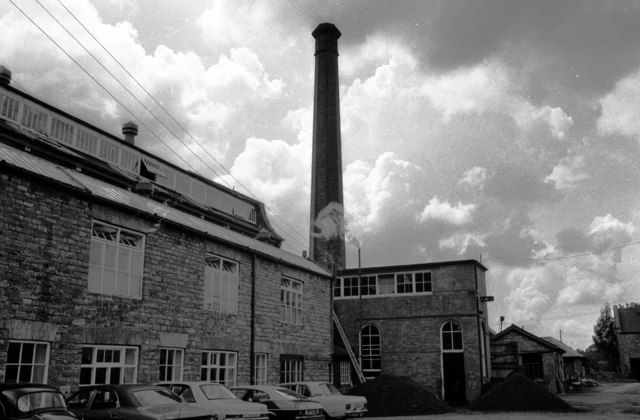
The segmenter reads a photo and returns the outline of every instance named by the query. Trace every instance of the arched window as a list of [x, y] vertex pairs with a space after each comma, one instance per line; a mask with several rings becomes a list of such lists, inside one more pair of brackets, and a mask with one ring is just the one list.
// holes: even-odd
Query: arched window
[[452, 321], [447, 321], [449, 322], [444, 323], [441, 330], [441, 343], [443, 352], [463, 352], [462, 335], [462, 330], [460, 324], [456, 323]]
[[361, 334], [361, 366], [363, 373], [366, 378], [374, 377], [380, 374], [381, 370], [381, 343], [379, 329], [373, 325], [368, 324], [362, 327]]

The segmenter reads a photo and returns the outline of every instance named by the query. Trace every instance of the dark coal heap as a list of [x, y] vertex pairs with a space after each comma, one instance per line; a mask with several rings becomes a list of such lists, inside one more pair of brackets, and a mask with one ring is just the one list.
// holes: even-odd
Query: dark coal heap
[[386, 375], [381, 375], [374, 379], [351, 389], [347, 394], [367, 397], [368, 417], [400, 416], [444, 413], [448, 411], [446, 404], [425, 388], [407, 377]]
[[496, 384], [488, 391], [471, 405], [470, 409], [476, 411], [511, 411], [556, 412], [576, 412], [577, 410], [560, 398], [550, 392], [545, 388], [519, 373], [513, 373], [506, 378], [503, 382]]

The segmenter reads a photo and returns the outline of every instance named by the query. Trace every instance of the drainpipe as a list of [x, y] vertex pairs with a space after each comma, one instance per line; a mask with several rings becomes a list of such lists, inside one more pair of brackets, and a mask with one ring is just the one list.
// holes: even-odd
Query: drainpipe
[[[478, 278], [477, 273], [478, 267], [477, 268], [474, 263], [474, 273], [476, 296], [476, 313], [478, 314], [477, 319], [478, 343], [480, 346], [484, 341], [481, 336], [482, 332], [480, 314], [480, 306], [478, 292]], [[482, 368], [483, 364], [483, 356], [486, 352], [486, 344], [484, 349], [479, 349], [479, 356], [481, 379], [481, 393], [482, 391], [482, 387], [484, 383], [484, 373]], [[486, 363], [485, 365], [485, 372], [486, 370]], [[486, 361], [486, 355], [485, 358]]]
[[251, 284], [251, 298], [250, 341], [250, 382], [252, 385], [255, 384], [255, 320], [256, 292], [255, 288], [256, 284], [256, 256], [253, 252], [252, 257]]

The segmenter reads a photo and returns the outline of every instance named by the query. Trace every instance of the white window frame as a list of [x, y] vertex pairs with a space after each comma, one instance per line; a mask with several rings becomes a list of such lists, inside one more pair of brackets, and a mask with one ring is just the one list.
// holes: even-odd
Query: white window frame
[[[367, 324], [362, 326], [360, 333], [360, 363], [362, 371], [366, 378], [371, 378], [377, 376], [382, 371], [381, 366], [381, 337], [379, 328], [372, 324]], [[374, 365], [372, 364], [377, 361], [380, 367], [379, 369], [373, 368], [365, 368], [365, 364]], [[372, 337], [377, 337], [378, 344], [372, 343]], [[370, 330], [374, 329], [377, 334], [373, 334]], [[369, 333], [365, 333], [366, 329], [368, 329]]]
[[184, 368], [184, 349], [178, 348], [160, 347], [159, 374], [159, 382], [182, 381]]
[[[48, 376], [49, 354], [50, 347], [48, 342], [21, 340], [9, 340], [7, 350], [7, 361], [5, 367], [5, 376], [4, 381], [8, 383], [23, 382], [47, 383]], [[19, 346], [18, 353], [18, 360], [15, 362], [9, 360], [10, 346]], [[8, 377], [9, 367], [17, 367], [15, 379]], [[30, 356], [25, 350], [25, 346], [33, 346], [32, 352]], [[21, 379], [21, 376], [28, 371], [29, 378], [25, 380]], [[45, 357], [38, 357], [43, 355]], [[42, 352], [44, 349], [44, 355]]]
[[[81, 376], [82, 380], [82, 371], [86, 369], [90, 369], [90, 383], [80, 383], [79, 386], [85, 386], [106, 383], [106, 384], [113, 383], [121, 384], [126, 383], [137, 383], [138, 357], [139, 352], [137, 347], [128, 346], [82, 345]], [[96, 382], [97, 370], [105, 370], [105, 382]], [[119, 373], [117, 381], [111, 383], [112, 375], [112, 371], [119, 368]], [[85, 357], [91, 351], [89, 363], [85, 363]]]
[[216, 255], [208, 255], [205, 260], [204, 275], [204, 308], [208, 310], [236, 315], [238, 314], [239, 263], [238, 262]]
[[287, 277], [282, 276], [281, 279], [281, 321], [285, 323], [296, 325], [303, 325], [303, 314], [304, 316], [303, 306], [304, 286], [303, 282]]
[[304, 358], [300, 356], [281, 356], [281, 369], [280, 371], [281, 383], [295, 382], [304, 380]]
[[352, 386], [351, 375], [351, 363], [347, 360], [341, 360], [339, 363], [339, 378], [341, 386]]
[[[334, 284], [333, 297], [339, 300], [344, 299], [373, 298], [395, 296], [404, 296], [429, 295], [433, 294], [432, 270], [417, 270], [413, 271], [394, 272], [374, 274], [364, 274], [360, 276], [349, 275], [337, 279]], [[419, 288], [424, 290], [418, 291]]]
[[202, 352], [201, 357], [201, 380], [206, 381], [220, 383], [228, 387], [236, 385], [237, 365], [237, 352], [213, 350], [207, 350]]
[[[145, 243], [145, 235], [139, 232], [119, 227], [100, 221], [94, 220], [92, 224], [91, 243], [89, 267], [88, 292], [141, 299], [142, 284], [144, 269]], [[106, 276], [113, 276], [113, 286], [109, 285], [110, 279]], [[107, 258], [111, 259], [111, 266], [107, 266]], [[134, 238], [138, 238], [139, 242], [135, 242]]]
[[268, 354], [264, 353], [254, 353], [254, 373], [253, 377], [254, 382], [253, 385], [268, 385]]
[[[441, 348], [443, 353], [459, 353], [464, 352], [464, 338], [462, 329], [462, 325], [458, 322], [452, 321], [448, 321], [443, 323], [441, 327]], [[451, 348], [445, 348], [445, 336], [449, 336], [451, 345]], [[457, 336], [461, 337], [460, 338], [460, 345], [459, 349], [455, 344], [457, 340], [453, 339]]]

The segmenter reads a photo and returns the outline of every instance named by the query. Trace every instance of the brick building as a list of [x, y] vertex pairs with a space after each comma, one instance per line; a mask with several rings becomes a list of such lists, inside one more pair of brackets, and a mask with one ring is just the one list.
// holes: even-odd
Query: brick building
[[628, 303], [625, 305], [617, 305], [613, 307], [614, 319], [614, 329], [617, 338], [621, 372], [623, 376], [640, 380], [640, 304], [636, 303]]
[[83, 384], [123, 382], [149, 383], [175, 379], [195, 380], [204, 379], [226, 383], [276, 383], [284, 379], [329, 379], [332, 349], [331, 296], [331, 273], [313, 262], [280, 249], [281, 239], [269, 224], [263, 204], [151, 154], [134, 144], [136, 124], [123, 125], [123, 140], [10, 86], [10, 72], [3, 68], [0, 89], [0, 342], [0, 382], [25, 381], [47, 382], [67, 390]]
[[496, 378], [504, 378], [515, 370], [520, 368], [525, 376], [544, 385], [550, 392], [557, 393], [563, 392], [564, 371], [563, 360], [564, 349], [513, 324], [491, 338], [492, 375]]
[[348, 269], [341, 272], [334, 285], [334, 308], [349, 344], [357, 355], [365, 377], [370, 378], [382, 374], [407, 376], [449, 402], [455, 403], [474, 400], [480, 396], [482, 384], [490, 378], [489, 339], [487, 324], [487, 303], [485, 280], [485, 267], [475, 260], [465, 260], [409, 265]]

